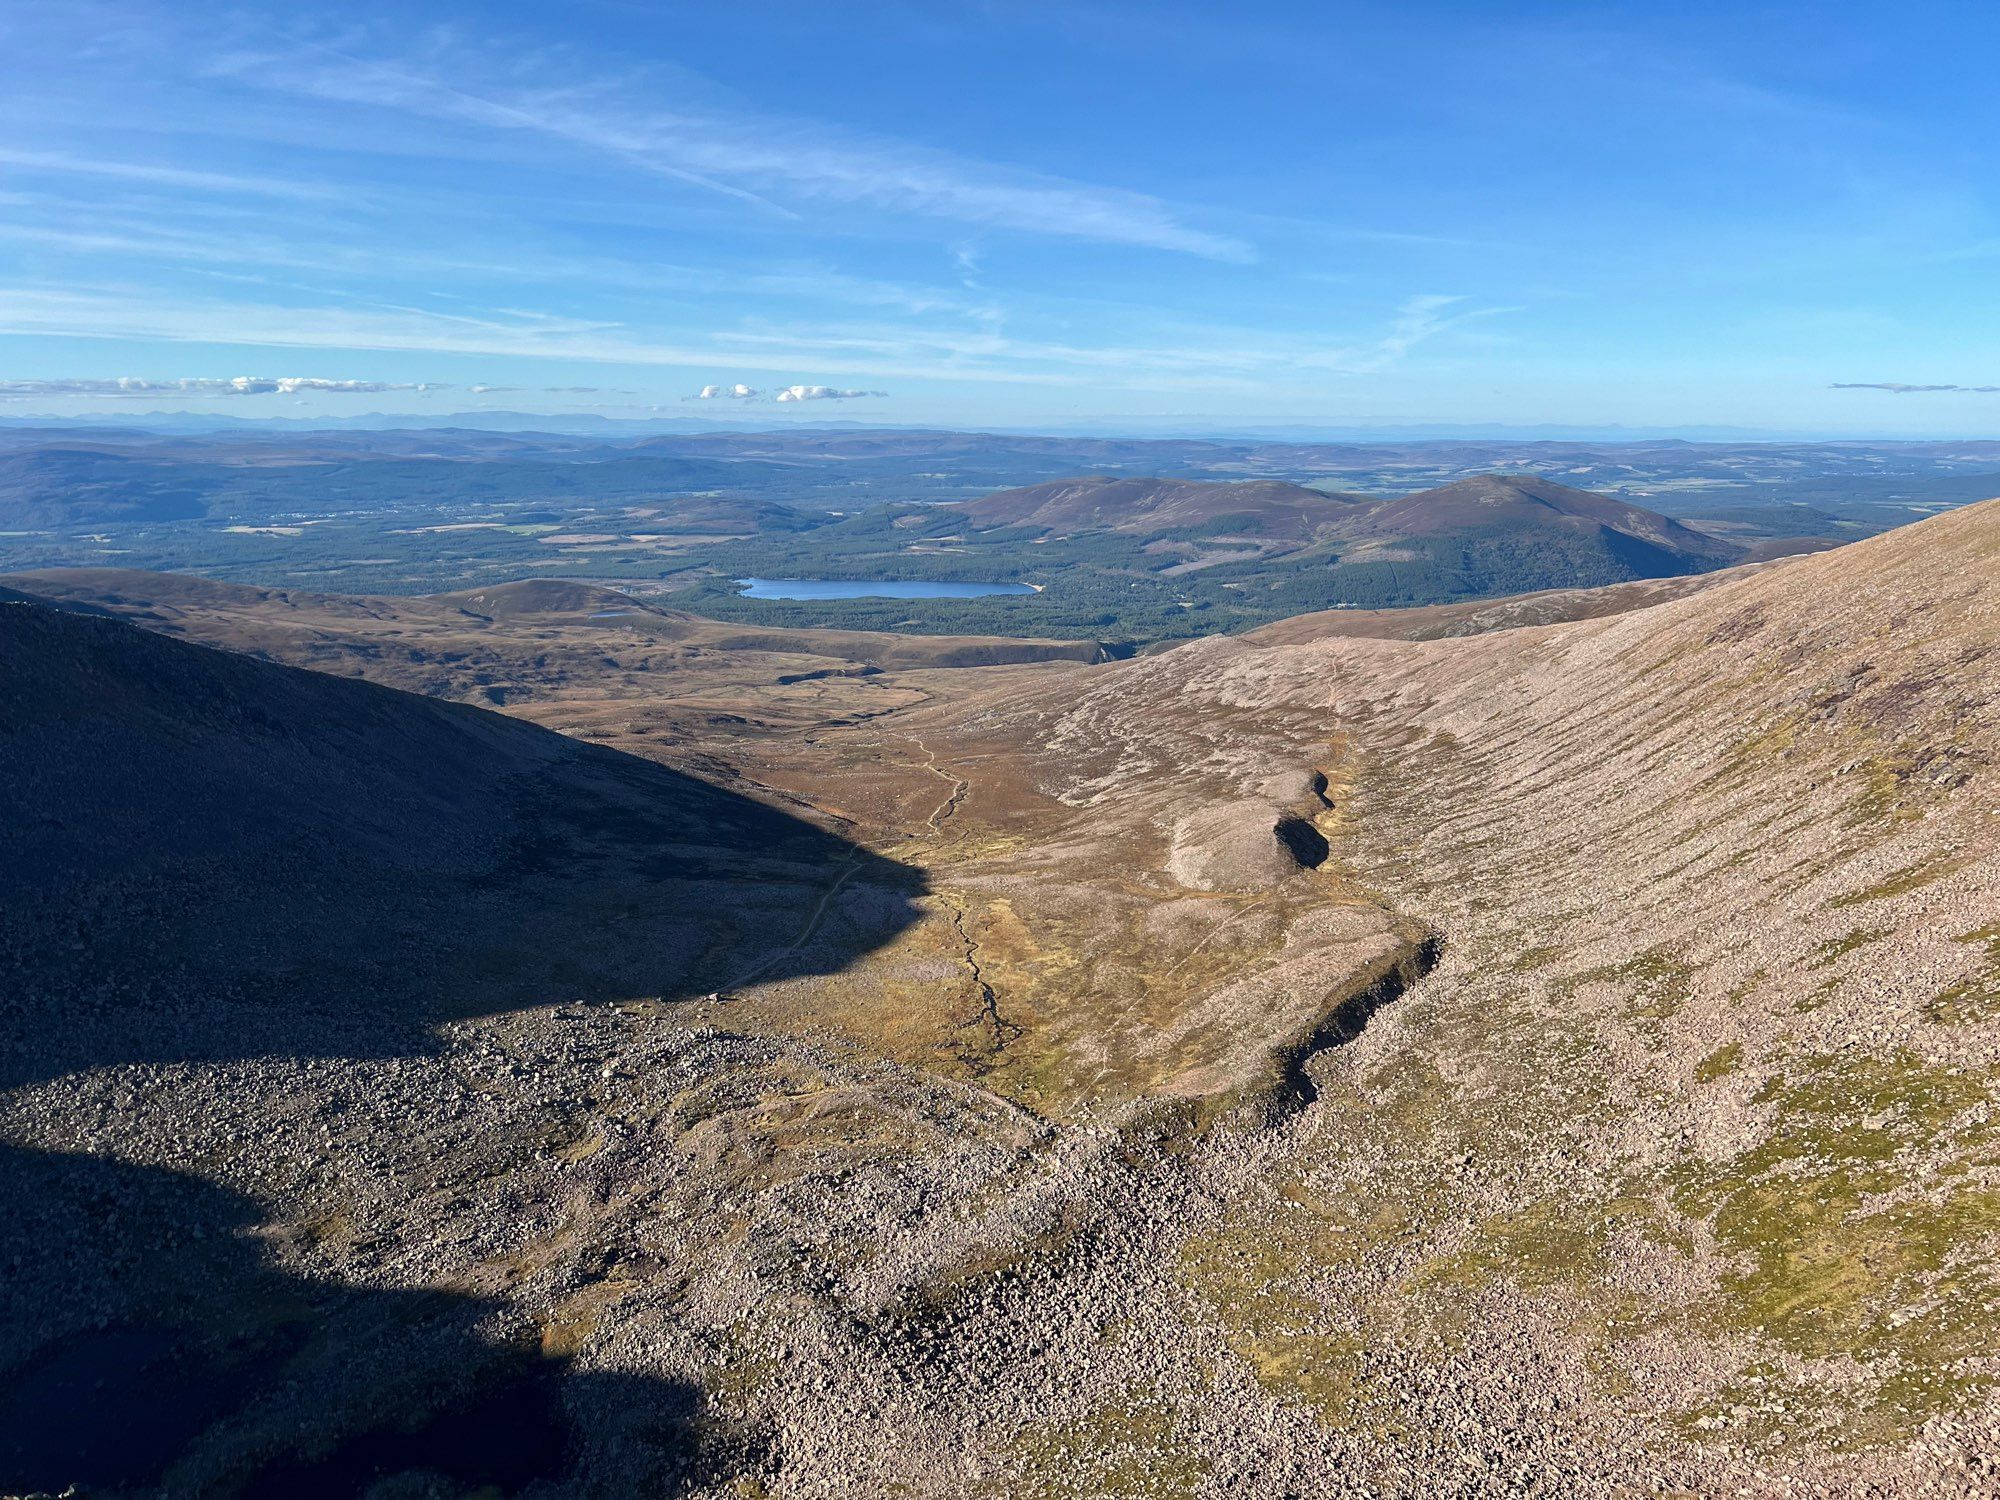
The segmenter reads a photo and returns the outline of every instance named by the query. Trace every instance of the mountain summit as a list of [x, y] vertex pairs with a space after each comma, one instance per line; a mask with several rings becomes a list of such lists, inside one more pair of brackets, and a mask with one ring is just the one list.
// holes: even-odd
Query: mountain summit
[[1588, 534], [1592, 529], [1625, 537], [1656, 550], [1672, 572], [1694, 571], [1685, 564], [1719, 565], [1740, 559], [1743, 549], [1648, 509], [1601, 494], [1530, 475], [1491, 474], [1475, 476], [1393, 500], [1374, 504], [1354, 514], [1340, 530], [1350, 536], [1452, 537], [1499, 534], [1528, 535], [1555, 527]]

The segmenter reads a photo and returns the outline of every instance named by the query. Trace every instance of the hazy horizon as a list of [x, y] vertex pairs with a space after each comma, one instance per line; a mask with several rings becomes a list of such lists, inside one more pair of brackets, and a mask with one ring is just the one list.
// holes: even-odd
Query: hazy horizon
[[1515, 442], [1821, 445], [2000, 443], [2000, 438], [1969, 432], [1922, 434], [1780, 430], [1721, 426], [1652, 427], [1620, 424], [1381, 423], [1340, 426], [1217, 421], [1172, 417], [1120, 417], [1025, 424], [873, 421], [833, 417], [780, 421], [761, 413], [736, 418], [567, 411], [469, 410], [429, 412], [369, 411], [347, 414], [294, 414], [242, 415], [237, 412], [192, 409], [137, 412], [99, 408], [70, 413], [0, 411], [0, 427], [65, 430], [118, 429], [139, 433], [199, 435], [244, 430], [309, 432], [317, 429], [350, 431], [465, 428], [507, 432], [605, 433], [613, 437], [669, 432], [679, 436], [793, 434], [817, 431], [937, 432], [1142, 442], [1197, 441], [1311, 445], [1332, 443], [1383, 444]]

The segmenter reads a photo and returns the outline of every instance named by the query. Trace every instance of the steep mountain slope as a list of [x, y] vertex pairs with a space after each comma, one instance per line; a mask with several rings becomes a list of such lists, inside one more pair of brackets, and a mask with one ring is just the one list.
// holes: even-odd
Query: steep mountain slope
[[1393, 1019], [1347, 1074], [1355, 1105], [1396, 1119], [1397, 1142], [1382, 1151], [1331, 1150], [1307, 1171], [1344, 1213], [1397, 1204], [1404, 1248], [1350, 1288], [1406, 1327], [1507, 1303], [1488, 1333], [1571, 1392], [1577, 1355], [1645, 1381], [1613, 1410], [1616, 1376], [1582, 1382], [1605, 1422], [1660, 1425], [1717, 1461], [1855, 1478], [1908, 1464], [1964, 1463], [1992, 1411], [1996, 1168], [1990, 1117], [2000, 1058], [1993, 918], [2000, 905], [2000, 835], [1990, 815], [2000, 754], [1999, 508], [1989, 505], [1611, 621], [1385, 652], [1359, 644], [1300, 663], [1377, 746], [1377, 808], [1361, 874], [1443, 928], [1447, 955], [1428, 1003]]
[[[1439, 936], [1438, 966], [1348, 1044], [1318, 1058], [1302, 1126], [1176, 1247], [1179, 1280], [1265, 1387], [1318, 1409], [1334, 1435], [1396, 1433], [1398, 1457], [1434, 1479], [1507, 1455], [1563, 1493], [1722, 1489], [1749, 1478], [1920, 1493], [1982, 1490], [2000, 1348], [2000, 825], [2000, 501], [1612, 618], [1443, 640], [1203, 641], [1114, 669], [1093, 686], [997, 696], [953, 733], [933, 708], [902, 721], [1003, 784], [1039, 784], [1120, 843], [1124, 868], [1188, 881], [1182, 847], [1206, 837], [1169, 797], [1141, 841], [1126, 810], [1183, 767], [1228, 779], [1271, 830], [1277, 767], [1319, 768], [1324, 900], [1362, 892]], [[1256, 881], [1232, 879], [1230, 984], [1249, 987], [1286, 948], [1256, 933]], [[966, 839], [1026, 827], [968, 798]], [[1064, 914], [1041, 911], [1013, 952], [1064, 931]], [[1021, 980], [998, 961], [985, 970], [1004, 1010]], [[1024, 1060], [1061, 1031], [1031, 1027], [1010, 1045]], [[1366, 1450], [1329, 1436], [1343, 1463], [1379, 1473]]]
[[[114, 620], [0, 600], [0, 822], [11, 834], [0, 889], [0, 961], [11, 1047], [5, 1080], [136, 1055], [314, 1043], [316, 1027], [365, 1047], [449, 1017], [535, 1000], [688, 994], [713, 983], [772, 926], [802, 920], [826, 882], [853, 869], [859, 852], [798, 817], [644, 761], [589, 746], [499, 715], [175, 642]], [[579, 924], [602, 928], [600, 939], [581, 949], [561, 937]], [[907, 875], [881, 863], [872, 877], [909, 890]]]

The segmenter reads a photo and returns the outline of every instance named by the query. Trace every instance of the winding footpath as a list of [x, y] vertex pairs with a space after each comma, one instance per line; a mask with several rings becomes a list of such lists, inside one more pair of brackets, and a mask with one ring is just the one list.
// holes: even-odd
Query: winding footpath
[[[956, 893], [940, 891], [939, 895], [946, 905], [962, 951], [962, 960], [979, 994], [980, 1010], [977, 1022], [992, 1032], [991, 1050], [996, 1053], [1023, 1034], [1023, 1028], [1001, 1015], [996, 992], [987, 980], [978, 955], [978, 946], [968, 925], [969, 911], [966, 901]], [[972, 788], [969, 780], [939, 766], [934, 750], [919, 737], [910, 738], [923, 757], [922, 769], [951, 784], [951, 791], [926, 819], [926, 826], [934, 840], [944, 838], [946, 825], [954, 818]]]

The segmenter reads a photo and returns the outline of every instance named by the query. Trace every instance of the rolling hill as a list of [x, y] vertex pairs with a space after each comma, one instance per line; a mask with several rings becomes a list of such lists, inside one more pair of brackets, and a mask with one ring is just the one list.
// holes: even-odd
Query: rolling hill
[[1639, 506], [1528, 476], [1484, 475], [1355, 510], [1336, 531], [1330, 563], [1335, 582], [1363, 590], [1387, 586], [1400, 592], [1392, 602], [1415, 604], [1437, 599], [1503, 595], [1552, 588], [1588, 588], [1702, 572], [1744, 560], [1751, 554], [1743, 544], [1711, 536]]
[[1568, 532], [1587, 536], [1608, 549], [1621, 547], [1631, 566], [1661, 569], [1645, 576], [1661, 576], [1739, 560], [1742, 549], [1654, 512], [1623, 501], [1527, 475], [1486, 474], [1372, 505], [1345, 518], [1342, 536], [1390, 539], [1450, 539], [1527, 536]]

